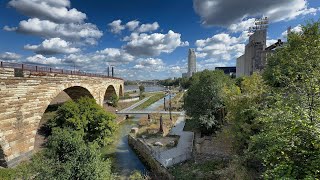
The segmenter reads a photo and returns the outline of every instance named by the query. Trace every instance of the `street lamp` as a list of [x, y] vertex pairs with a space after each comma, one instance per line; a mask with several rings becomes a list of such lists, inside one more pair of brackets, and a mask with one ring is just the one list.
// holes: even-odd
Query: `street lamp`
[[169, 109], [170, 119], [172, 122], [172, 117], [171, 108], [172, 104], [171, 103], [171, 91], [169, 91], [169, 100], [170, 98], [169, 103]]

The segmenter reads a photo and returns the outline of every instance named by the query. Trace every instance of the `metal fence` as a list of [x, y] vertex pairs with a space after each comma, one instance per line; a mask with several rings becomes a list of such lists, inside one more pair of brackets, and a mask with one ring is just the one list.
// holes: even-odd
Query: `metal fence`
[[82, 76], [96, 77], [107, 78], [123, 80], [120, 78], [114, 77], [102, 74], [90, 73], [80, 71], [76, 71], [60, 69], [43, 66], [40, 66], [28, 64], [21, 64], [17, 63], [5, 62], [1, 61], [0, 63], [0, 67], [3, 68], [11, 68], [24, 70], [34, 72], [45, 72], [59, 74], [61, 74], [75, 75]]

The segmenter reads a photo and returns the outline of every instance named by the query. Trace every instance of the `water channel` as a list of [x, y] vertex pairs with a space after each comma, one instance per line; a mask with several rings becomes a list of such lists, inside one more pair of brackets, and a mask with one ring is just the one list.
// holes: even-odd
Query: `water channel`
[[[137, 115], [132, 119], [130, 119], [130, 121], [123, 123], [120, 128], [120, 138], [116, 151], [116, 165], [120, 172], [119, 172], [121, 176], [125, 176], [127, 177], [131, 175], [134, 170], [137, 170], [144, 174], [148, 174], [148, 170], [129, 146], [128, 143], [128, 139], [127, 135], [128, 135], [132, 127], [137, 127], [138, 125], [139, 119], [144, 115]], [[163, 104], [163, 99], [160, 99], [160, 100], [151, 105], [144, 110], [155, 110], [160, 106]], [[166, 99], [169, 99], [169, 96], [167, 96]]]
[[[154, 86], [148, 85], [150, 86], [145, 86], [145, 92], [150, 92], [161, 91], [165, 89], [163, 86]], [[139, 91], [139, 86], [135, 85], [129, 85], [125, 86], [125, 91], [132, 91], [134, 90]]]

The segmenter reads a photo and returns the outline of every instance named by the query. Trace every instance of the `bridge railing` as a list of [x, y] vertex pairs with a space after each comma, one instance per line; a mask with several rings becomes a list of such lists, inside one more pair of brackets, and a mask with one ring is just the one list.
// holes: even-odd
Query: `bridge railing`
[[96, 77], [107, 78], [123, 80], [120, 78], [114, 77], [102, 74], [90, 73], [85, 72], [68, 70], [62, 69], [53, 68], [45, 66], [41, 66], [28, 64], [23, 64], [0, 61], [0, 67], [3, 68], [9, 68], [20, 69], [28, 71], [37, 72], [43, 72], [59, 74], [61, 74], [75, 75], [82, 76]]

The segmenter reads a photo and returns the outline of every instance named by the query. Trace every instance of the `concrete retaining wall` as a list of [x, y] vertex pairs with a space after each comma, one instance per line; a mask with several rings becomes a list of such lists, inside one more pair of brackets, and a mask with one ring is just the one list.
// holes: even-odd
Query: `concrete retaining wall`
[[165, 167], [164, 167], [154, 158], [153, 157], [151, 153], [151, 149], [140, 140], [135, 138], [129, 134], [128, 137], [128, 143], [131, 148], [138, 154], [141, 159], [145, 164], [147, 166], [151, 169], [152, 173], [153, 173], [156, 175], [156, 179], [171, 180], [175, 179], [174, 178], [168, 171]]

